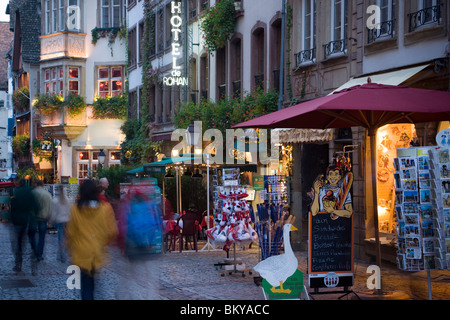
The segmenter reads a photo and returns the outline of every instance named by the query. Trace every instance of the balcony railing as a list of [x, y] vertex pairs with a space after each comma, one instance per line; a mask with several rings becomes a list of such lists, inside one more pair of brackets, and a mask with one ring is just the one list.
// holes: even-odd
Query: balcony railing
[[254, 76], [255, 82], [255, 88], [258, 89], [264, 89], [264, 74], [258, 74], [260, 75], [256, 75]]
[[409, 32], [412, 32], [418, 28], [424, 25], [429, 24], [436, 23], [440, 24], [442, 20], [442, 7], [443, 5], [439, 0], [437, 5], [430, 7], [408, 14], [409, 20]]
[[297, 67], [298, 67], [307, 62], [315, 62], [316, 48], [310, 48], [312, 49], [303, 50], [295, 54], [296, 66]]
[[222, 84], [218, 86], [218, 92], [219, 100], [224, 99], [226, 96], [226, 84]]
[[233, 96], [233, 98], [240, 98], [241, 94], [241, 80], [237, 80], [232, 82]]
[[368, 29], [368, 42], [369, 44], [375, 41], [380, 38], [386, 38], [388, 37], [393, 38], [394, 34], [395, 24], [395, 19], [393, 20], [385, 21], [380, 23], [379, 28]]
[[334, 54], [345, 53], [346, 51], [346, 40], [344, 39], [340, 39], [342, 40], [332, 41], [330, 42], [324, 45], [323, 44], [324, 50], [324, 58], [326, 59], [330, 57], [330, 56]]
[[200, 95], [201, 93], [201, 99], [203, 99], [207, 100], [208, 98], [208, 90], [201, 90]]

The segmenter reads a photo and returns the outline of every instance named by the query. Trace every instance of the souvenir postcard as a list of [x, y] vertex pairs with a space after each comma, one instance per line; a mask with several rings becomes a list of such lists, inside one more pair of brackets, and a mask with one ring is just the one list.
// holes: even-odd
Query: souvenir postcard
[[429, 170], [429, 157], [427, 156], [421, 156], [419, 157], [418, 158], [418, 169], [421, 170]]
[[446, 179], [446, 178], [450, 179], [450, 164], [448, 163], [444, 164], [440, 164], [439, 166], [439, 170], [441, 179]]
[[425, 237], [433, 237], [434, 235], [433, 222], [431, 221], [424, 221], [426, 222], [422, 222], [422, 236]]
[[429, 253], [434, 253], [434, 242], [433, 238], [423, 238], [423, 252], [424, 254]]
[[449, 221], [445, 221], [444, 224], [444, 237], [446, 238], [450, 238], [450, 223]]
[[440, 148], [442, 149], [438, 150], [438, 157], [439, 163], [449, 163], [450, 161], [449, 153], [449, 149]]
[[401, 171], [402, 179], [416, 179], [416, 170], [414, 169], [402, 169]]
[[420, 229], [418, 225], [405, 225], [404, 228], [404, 232], [405, 236], [412, 236], [416, 235], [416, 236], [420, 235]]
[[450, 179], [442, 180], [441, 182], [442, 188], [442, 192], [445, 193], [450, 193]]
[[403, 190], [417, 190], [417, 181], [414, 179], [406, 180], [408, 179], [404, 179], [403, 178], [402, 183]]
[[431, 188], [431, 184], [430, 173], [428, 172], [419, 172], [419, 187], [422, 188]]
[[450, 193], [446, 193], [448, 194], [443, 194], [442, 196], [443, 204], [443, 208], [446, 209], [450, 209]]
[[421, 259], [422, 256], [420, 248], [411, 247], [407, 247], [406, 250], [406, 258], [409, 259]]
[[404, 191], [403, 194], [403, 200], [405, 203], [408, 202], [415, 202], [417, 203], [419, 199], [417, 191]]
[[433, 211], [433, 206], [430, 204], [422, 204], [419, 206], [419, 210], [422, 221], [426, 220], [430, 220], [432, 219]]
[[415, 164], [416, 158], [414, 157], [403, 157], [401, 158], [400, 159], [400, 166], [402, 169], [406, 169], [413, 168], [415, 169], [416, 163]]
[[404, 213], [406, 214], [419, 213], [419, 205], [416, 203], [406, 203], [403, 205]]
[[420, 192], [420, 203], [431, 203], [431, 193], [429, 189], [421, 189]]
[[408, 224], [413, 225], [411, 224], [418, 225], [419, 223], [419, 215], [417, 214], [405, 214], [405, 223]]

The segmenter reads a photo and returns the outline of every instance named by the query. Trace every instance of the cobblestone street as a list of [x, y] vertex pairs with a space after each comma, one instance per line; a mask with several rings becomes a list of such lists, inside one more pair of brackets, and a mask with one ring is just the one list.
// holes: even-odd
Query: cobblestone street
[[[159, 277], [160, 284], [159, 297], [163, 300], [263, 300], [261, 287], [255, 285], [254, 278], [257, 274], [248, 275], [247, 271], [244, 278], [239, 273], [221, 275], [215, 264], [223, 262], [227, 256], [223, 250], [211, 251], [165, 253], [153, 263], [159, 265], [160, 272]], [[14, 265], [9, 232], [10, 224], [0, 223], [0, 300], [80, 300], [80, 291], [67, 289], [66, 282], [70, 275], [65, 272], [70, 264], [56, 261], [56, 249], [57, 235], [52, 233], [46, 235], [45, 259], [38, 264], [37, 275], [31, 275], [30, 250], [27, 238], [22, 271], [17, 273], [12, 270]], [[377, 296], [367, 289], [366, 282], [369, 275], [366, 272], [368, 264], [355, 263], [355, 284], [351, 289], [362, 299], [403, 299], [428, 300], [427, 272], [417, 272], [411, 273], [400, 271], [394, 265], [383, 266], [382, 270], [383, 296]], [[111, 262], [99, 271], [96, 282], [95, 299], [102, 300], [127, 299], [120, 291], [123, 283], [135, 293], [144, 292], [151, 286], [145, 273], [129, 274], [127, 262], [116, 247], [110, 247]], [[432, 295], [433, 300], [450, 300], [450, 272], [437, 270], [431, 271]], [[259, 261], [259, 249], [255, 247], [244, 251], [236, 250], [236, 258], [241, 259], [247, 268], [253, 268]], [[296, 252], [299, 263], [299, 268], [304, 274], [304, 283], [307, 284], [306, 265], [306, 252]], [[315, 300], [334, 300], [343, 294], [312, 295]], [[344, 299], [356, 299], [356, 295], [350, 293]], [[230, 250], [230, 259], [234, 255]]]

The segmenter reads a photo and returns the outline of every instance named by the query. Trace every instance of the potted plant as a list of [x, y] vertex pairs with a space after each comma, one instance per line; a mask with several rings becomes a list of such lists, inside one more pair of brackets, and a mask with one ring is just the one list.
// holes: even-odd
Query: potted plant
[[206, 9], [203, 15], [200, 27], [204, 34], [203, 37], [207, 51], [211, 53], [216, 51], [219, 49], [224, 47], [226, 43], [231, 37], [235, 31], [236, 17], [235, 2], [232, 0], [222, 0], [212, 7]]

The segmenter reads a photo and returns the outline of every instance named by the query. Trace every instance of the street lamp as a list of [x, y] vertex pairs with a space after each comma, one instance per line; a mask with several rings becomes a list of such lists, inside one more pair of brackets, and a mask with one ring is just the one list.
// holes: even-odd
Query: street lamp
[[99, 164], [102, 168], [105, 163], [106, 157], [106, 155], [103, 150], [104, 149], [100, 149], [100, 150], [97, 157]]

